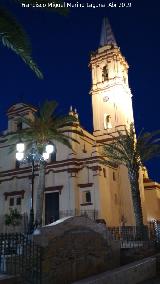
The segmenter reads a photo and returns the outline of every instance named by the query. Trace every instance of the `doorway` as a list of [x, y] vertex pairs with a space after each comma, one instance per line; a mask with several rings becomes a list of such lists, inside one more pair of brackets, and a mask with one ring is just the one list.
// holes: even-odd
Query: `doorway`
[[53, 192], [51, 193], [46, 193], [45, 196], [45, 225], [49, 224], [59, 219], [59, 192]]

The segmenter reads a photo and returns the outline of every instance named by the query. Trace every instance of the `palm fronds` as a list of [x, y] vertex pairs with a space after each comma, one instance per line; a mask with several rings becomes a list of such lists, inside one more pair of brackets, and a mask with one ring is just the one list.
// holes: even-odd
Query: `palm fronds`
[[[3, 7], [0, 6], [0, 40], [3, 45], [4, 46], [10, 49], [18, 55], [29, 67], [36, 75], [39, 79], [43, 79], [43, 75], [41, 71], [34, 60], [33, 61], [32, 54], [31, 45], [29, 41], [28, 37], [22, 26], [17, 20], [8, 10]], [[55, 11], [58, 12], [63, 15], [68, 13], [68, 9], [64, 8], [63, 7], [63, 2], [60, 0], [53, 1], [56, 6], [57, 4], [57, 8], [55, 8], [55, 6], [48, 5], [48, 0], [13, 0], [14, 3], [23, 4], [29, 4], [31, 8], [35, 5], [35, 7], [38, 7], [46, 9], [51, 11]]]
[[[139, 171], [144, 162], [151, 159], [156, 156], [160, 156], [160, 139], [157, 139], [157, 136], [160, 132], [160, 131], [156, 131], [151, 133], [143, 133], [143, 131], [136, 137], [135, 129], [133, 124], [130, 124], [130, 130], [126, 129], [123, 131], [117, 131], [117, 135], [112, 137], [111, 141], [103, 146], [104, 153], [109, 160], [118, 164], [119, 165], [125, 165], [128, 169], [128, 175], [131, 187], [131, 191], [136, 225], [142, 229], [143, 225], [143, 217], [141, 201], [139, 183]], [[105, 163], [108, 164], [107, 160]]]
[[156, 138], [158, 137], [157, 136], [160, 132], [160, 131], [155, 131], [151, 133], [145, 133], [141, 132], [139, 136], [136, 139], [136, 135], [135, 131], [134, 126], [132, 123], [129, 130], [125, 129], [124, 131], [117, 131], [118, 136], [112, 136], [112, 141], [109, 143], [104, 145], [103, 151], [106, 156], [113, 161], [119, 164], [123, 164], [128, 167], [133, 166], [135, 163], [139, 167], [146, 161], [153, 158], [153, 157], [158, 156], [160, 155], [160, 140]]
[[31, 54], [31, 45], [27, 36], [25, 32], [22, 27], [14, 17], [14, 16], [5, 9], [4, 8], [0, 8], [0, 39], [3, 45], [7, 47], [13, 51], [18, 55], [19, 55], [22, 60], [34, 71], [37, 76], [37, 77], [42, 79], [43, 77], [42, 73], [36, 64], [33, 60]]

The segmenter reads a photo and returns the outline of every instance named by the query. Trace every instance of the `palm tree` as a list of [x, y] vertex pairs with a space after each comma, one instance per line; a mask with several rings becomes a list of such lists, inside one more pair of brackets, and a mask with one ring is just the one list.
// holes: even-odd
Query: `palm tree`
[[[41, 79], [43, 78], [43, 74], [42, 73], [35, 62], [32, 58], [32, 51], [30, 42], [28, 37], [26, 33], [21, 25], [14, 16], [14, 15], [5, 8], [0, 5], [0, 39], [2, 43], [5, 47], [7, 47], [16, 53], [34, 72], [37, 76], [37, 77]], [[24, 3], [29, 4], [45, 4], [47, 5], [49, 1], [47, 0], [12, 0], [14, 4], [15, 3], [20, 4]], [[57, 11], [62, 14], [66, 14], [66, 10], [63, 8], [57, 9], [53, 9], [49, 8], [46, 10], [52, 10]], [[57, 0], [53, 2], [58, 4], [62, 3], [61, 0]]]
[[[71, 141], [79, 142], [71, 136], [65, 135], [65, 126], [71, 125], [78, 120], [72, 116], [68, 115], [56, 115], [55, 110], [56, 112], [57, 104], [55, 101], [46, 101], [39, 110], [34, 115], [34, 119], [24, 117], [20, 117], [21, 122], [22, 122], [28, 127], [21, 130], [19, 130], [17, 134], [13, 134], [9, 140], [12, 141], [19, 141], [20, 138], [24, 143], [26, 140], [28, 150], [32, 148], [33, 143], [36, 143], [36, 147], [41, 155], [47, 143], [53, 140], [57, 141], [61, 143], [71, 149], [72, 149]], [[45, 186], [45, 163], [42, 161], [40, 161], [39, 166], [39, 183], [37, 192], [36, 203], [36, 215], [35, 217], [36, 223], [40, 225], [42, 222], [43, 202], [43, 198]], [[71, 133], [75, 131], [70, 129]]]
[[[143, 218], [141, 200], [140, 196], [139, 179], [139, 173], [140, 169], [146, 161], [150, 160], [156, 156], [160, 155], [160, 148], [159, 139], [156, 139], [156, 136], [160, 131], [156, 131], [151, 133], [146, 132], [146, 133], [141, 132], [137, 138], [135, 131], [134, 124], [132, 123], [129, 130], [127, 129], [123, 130], [118, 130], [115, 136], [111, 135], [111, 141], [103, 146], [103, 152], [108, 159], [112, 162], [119, 165], [123, 165], [127, 167], [128, 171], [128, 175], [131, 187], [132, 200], [133, 204], [135, 218], [136, 226], [143, 229]], [[105, 161], [106, 165], [109, 162]]]

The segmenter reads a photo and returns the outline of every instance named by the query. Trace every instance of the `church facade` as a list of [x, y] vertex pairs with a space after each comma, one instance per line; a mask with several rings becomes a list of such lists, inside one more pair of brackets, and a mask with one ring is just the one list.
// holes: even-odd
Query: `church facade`
[[[56, 154], [47, 161], [46, 168], [43, 216], [43, 223], [47, 224], [52, 221], [65, 216], [82, 215], [86, 215], [93, 219], [104, 219], [109, 226], [134, 225], [135, 223], [130, 186], [128, 178], [127, 168], [123, 166], [103, 165], [102, 144], [106, 142], [110, 139], [110, 134], [114, 135], [118, 129], [123, 129], [128, 126], [133, 122], [132, 96], [128, 81], [128, 64], [116, 42], [108, 20], [104, 19], [102, 28], [100, 46], [91, 56], [89, 65], [92, 75], [92, 84], [90, 95], [92, 100], [93, 120], [93, 128], [94, 130], [92, 134], [82, 128], [79, 121], [72, 126], [66, 127], [66, 133], [73, 136], [80, 144], [73, 142], [73, 151], [59, 143], [53, 141], [57, 149]], [[9, 208], [16, 208], [22, 214], [29, 214], [31, 206], [31, 164], [23, 164], [19, 165], [16, 161], [15, 155], [16, 149], [11, 152], [8, 138], [21, 127], [17, 122], [17, 117], [19, 114], [32, 118], [36, 109], [29, 105], [22, 103], [11, 106], [7, 113], [8, 117], [8, 129], [0, 136], [0, 217], [9, 212]], [[146, 170], [142, 170], [140, 176], [140, 192], [144, 219], [144, 223], [151, 220], [160, 218], [159, 208], [160, 204], [159, 184], [149, 179]], [[38, 188], [38, 164], [35, 168], [34, 191], [33, 197], [34, 205], [34, 209], [36, 209], [36, 192]], [[71, 108], [69, 114], [78, 118], [78, 113]], [[72, 129], [76, 130], [77, 134], [70, 131]]]

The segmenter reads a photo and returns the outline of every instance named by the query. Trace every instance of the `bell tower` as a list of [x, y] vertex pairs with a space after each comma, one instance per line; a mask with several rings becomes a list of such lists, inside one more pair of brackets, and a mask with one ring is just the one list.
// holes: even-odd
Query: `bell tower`
[[133, 121], [132, 96], [128, 83], [128, 69], [129, 67], [126, 60], [122, 55], [120, 49], [117, 45], [115, 38], [108, 20], [106, 17], [103, 21], [101, 34], [100, 45], [97, 51], [93, 52], [91, 55], [90, 66], [92, 73], [92, 87], [90, 93], [92, 97], [93, 123], [94, 131], [94, 135], [97, 136], [113, 132], [115, 132], [118, 127], [123, 128], [121, 127], [127, 126]]

